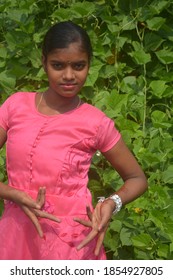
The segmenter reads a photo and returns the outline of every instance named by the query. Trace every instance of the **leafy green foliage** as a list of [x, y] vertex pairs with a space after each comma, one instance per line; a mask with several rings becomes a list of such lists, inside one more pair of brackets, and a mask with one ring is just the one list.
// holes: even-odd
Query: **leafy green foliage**
[[[172, 119], [173, 111], [172, 86], [173, 80], [173, 1], [159, 0], [132, 0], [117, 1], [109, 0], [88, 1], [22, 0], [0, 0], [0, 102], [4, 101], [9, 95], [18, 90], [43, 91], [47, 85], [47, 80], [41, 65], [41, 45], [43, 36], [52, 23], [65, 20], [71, 20], [87, 29], [93, 43], [94, 55], [88, 79], [81, 93], [83, 99], [99, 108], [115, 121], [116, 125], [121, 132], [127, 144], [134, 154], [148, 177], [149, 189], [145, 194], [133, 202], [125, 206], [123, 210], [114, 217], [107, 232], [105, 243], [108, 258], [113, 259], [173, 259], [173, 206], [172, 202], [173, 190], [173, 148], [172, 141], [173, 123]], [[99, 195], [107, 196], [120, 187], [123, 182], [99, 153], [94, 156], [91, 168], [89, 185], [94, 197], [94, 204]], [[4, 164], [5, 158], [3, 149], [0, 154], [0, 178], [2, 182], [6, 180]]]

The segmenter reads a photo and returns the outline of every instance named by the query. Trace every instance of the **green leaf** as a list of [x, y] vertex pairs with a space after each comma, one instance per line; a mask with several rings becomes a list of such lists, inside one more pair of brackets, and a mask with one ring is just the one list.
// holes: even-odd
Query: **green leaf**
[[60, 9], [56, 9], [52, 14], [52, 18], [55, 20], [70, 20], [71, 16], [72, 18], [72, 13], [69, 13], [69, 9], [63, 8], [58, 8]]
[[133, 17], [129, 16], [124, 16], [123, 19], [122, 24], [122, 28], [121, 26], [122, 30], [131, 30], [135, 29], [135, 22]]
[[158, 51], [155, 53], [159, 60], [164, 64], [172, 64], [173, 62], [173, 52], [166, 49], [164, 49], [159, 51]]
[[154, 209], [153, 208], [150, 212], [149, 217], [148, 219], [152, 221], [155, 225], [157, 227], [162, 230], [164, 230], [164, 222], [163, 224], [164, 220], [164, 217], [162, 213], [160, 212], [158, 216], [158, 211]]
[[5, 59], [7, 56], [7, 49], [4, 47], [0, 45], [0, 57]]
[[130, 233], [129, 229], [123, 228], [122, 229], [120, 232], [120, 239], [123, 247], [124, 246], [130, 246], [132, 245], [131, 238], [131, 231]]
[[119, 239], [117, 234], [115, 233], [114, 232], [114, 236], [112, 236], [108, 228], [108, 232], [107, 230], [106, 235], [104, 240], [104, 244], [105, 246], [113, 251], [116, 251], [119, 245]]
[[167, 117], [166, 113], [163, 112], [158, 110], [156, 110], [151, 113], [151, 118], [153, 126], [159, 128], [168, 128], [172, 126], [170, 122]]
[[170, 252], [173, 252], [173, 241], [170, 245]]
[[165, 23], [166, 19], [165, 19], [161, 17], [154, 17], [151, 19], [146, 21], [147, 23], [148, 28], [151, 30], [155, 31], [159, 30], [164, 23]]
[[169, 245], [165, 244], [159, 244], [157, 251], [158, 256], [162, 258], [168, 259], [169, 251]]
[[103, 65], [103, 63], [96, 59], [95, 58], [90, 68], [89, 73], [89, 74], [85, 83], [85, 86], [93, 86], [95, 83], [99, 75], [99, 71]]
[[60, 8], [55, 11], [52, 15], [53, 18], [68, 20], [72, 20], [72, 18], [78, 18], [87, 17], [93, 13], [94, 13], [95, 9], [95, 4], [90, 2], [85, 1], [84, 3], [80, 3], [80, 2], [72, 4], [70, 7], [71, 8]]
[[20, 9], [11, 9], [9, 13], [8, 12], [8, 17], [13, 21], [17, 22], [18, 23], [22, 23], [23, 21], [23, 24], [26, 20], [27, 14], [28, 14], [28, 10]]
[[81, 2], [75, 3], [70, 7], [70, 11], [75, 12], [80, 18], [83, 17], [87, 17], [91, 14], [94, 13], [95, 9], [95, 4], [91, 2], [86, 1], [82, 3], [79, 3]]
[[155, 51], [158, 49], [165, 40], [165, 39], [160, 36], [159, 35], [154, 33], [155, 32], [149, 32], [145, 34], [144, 39], [144, 44], [146, 52]]
[[120, 232], [122, 227], [122, 222], [119, 220], [116, 220], [112, 221], [110, 225], [110, 229], [114, 230], [114, 232]]
[[14, 91], [15, 86], [16, 82], [16, 78], [14, 76], [10, 76], [12, 75], [7, 71], [3, 71], [5, 72], [1, 72], [0, 75], [0, 85], [5, 89]]
[[124, 117], [118, 116], [116, 119], [116, 123], [118, 126], [119, 127], [124, 130], [130, 130], [136, 133], [136, 132], [139, 128], [141, 126], [137, 123], [129, 119], [125, 119]]
[[108, 91], [104, 90], [100, 90], [99, 92], [95, 92], [93, 97], [92, 100], [93, 104], [98, 108], [102, 110], [106, 107], [104, 106], [107, 106], [108, 101], [110, 94]]
[[164, 10], [164, 9], [168, 8], [170, 3], [168, 2], [170, 1], [164, 0], [159, 1], [155, 0], [157, 1], [153, 1], [152, 5], [152, 9], [155, 9], [156, 13], [158, 14]]
[[128, 96], [128, 94], [119, 94], [119, 93], [115, 91], [117, 90], [112, 90], [112, 91], [108, 98], [108, 104], [107, 102], [108, 108], [108, 112], [109, 110], [109, 108], [113, 110], [115, 114], [116, 114], [120, 113], [123, 105], [127, 104]]
[[136, 236], [133, 236], [131, 239], [134, 246], [137, 247], [142, 248], [140, 249], [145, 249], [150, 250], [152, 246], [151, 244], [152, 242], [151, 236], [150, 235], [145, 233], [142, 233]]
[[150, 88], [151, 88], [154, 95], [160, 98], [162, 98], [162, 96], [164, 92], [167, 88], [169, 86], [167, 86], [165, 81], [159, 80], [155, 81], [152, 81], [150, 84]]
[[162, 172], [162, 179], [165, 184], [173, 184], [173, 165], [170, 165], [166, 170]]
[[117, 33], [118, 34], [120, 30], [120, 29], [119, 25], [117, 25], [114, 23], [110, 24], [108, 24], [108, 27], [109, 31], [115, 35]]
[[134, 76], [126, 76], [126, 77], [122, 79], [122, 81], [120, 85], [121, 89], [122, 92], [127, 93], [127, 92], [129, 93], [133, 93], [136, 85], [136, 77]]
[[41, 66], [41, 51], [37, 49], [34, 49], [31, 53], [29, 57], [29, 58], [31, 61], [34, 68], [40, 68]]
[[146, 52], [142, 49], [140, 50], [131, 52], [130, 54], [133, 59], [134, 59], [137, 64], [141, 65], [146, 64], [151, 61], [151, 57], [149, 53], [144, 53]]
[[4, 162], [4, 158], [0, 156], [0, 166], [3, 166], [5, 161]]

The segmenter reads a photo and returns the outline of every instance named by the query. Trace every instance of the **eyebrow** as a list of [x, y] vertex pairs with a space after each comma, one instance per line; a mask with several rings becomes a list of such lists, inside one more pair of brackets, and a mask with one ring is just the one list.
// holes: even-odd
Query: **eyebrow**
[[53, 63], [57, 63], [68, 64], [75, 64], [78, 63], [85, 64], [88, 62], [85, 60], [81, 60], [69, 62], [69, 61], [56, 60], [52, 60], [49, 62]]

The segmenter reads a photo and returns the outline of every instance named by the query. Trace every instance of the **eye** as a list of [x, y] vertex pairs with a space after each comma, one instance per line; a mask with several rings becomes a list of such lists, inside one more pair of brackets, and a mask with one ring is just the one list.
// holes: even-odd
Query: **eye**
[[86, 63], [73, 63], [72, 66], [73, 69], [77, 71], [81, 71], [82, 70], [86, 67]]
[[61, 70], [65, 68], [65, 67], [64, 63], [58, 62], [54, 63], [51, 64], [54, 69], [57, 70]]

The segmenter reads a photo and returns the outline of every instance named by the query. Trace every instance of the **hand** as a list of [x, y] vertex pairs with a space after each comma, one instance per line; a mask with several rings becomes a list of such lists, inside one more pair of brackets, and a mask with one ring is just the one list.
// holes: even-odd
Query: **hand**
[[97, 203], [97, 204], [92, 214], [89, 206], [87, 206], [87, 213], [89, 220], [85, 220], [78, 218], [74, 218], [74, 220], [85, 226], [93, 228], [92, 229], [88, 236], [78, 245], [77, 250], [79, 250], [89, 243], [92, 240], [97, 236], [98, 237], [96, 245], [94, 252], [95, 255], [98, 256], [100, 252], [104, 239], [112, 214], [113, 210], [112, 203], [111, 205], [110, 200], [105, 200], [107, 201]]
[[43, 232], [41, 226], [39, 222], [38, 217], [45, 218], [49, 219], [56, 222], [62, 222], [57, 217], [42, 210], [41, 209], [43, 206], [45, 202], [46, 187], [40, 187], [38, 191], [37, 197], [36, 200], [32, 199], [28, 194], [22, 191], [18, 190], [15, 189], [13, 193], [13, 199], [10, 199], [14, 202], [20, 206], [20, 207], [24, 212], [30, 219], [33, 223], [38, 233], [41, 238], [43, 237]]

